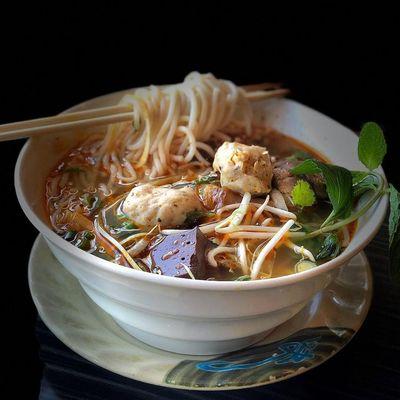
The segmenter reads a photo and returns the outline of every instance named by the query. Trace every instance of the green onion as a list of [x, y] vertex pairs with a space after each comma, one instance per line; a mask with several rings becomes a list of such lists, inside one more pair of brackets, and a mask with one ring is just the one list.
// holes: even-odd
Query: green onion
[[123, 221], [121, 225], [122, 228], [126, 230], [138, 229], [137, 228], [137, 226], [131, 221]]
[[77, 233], [77, 232], [73, 230], [69, 230], [63, 235], [64, 239], [68, 241], [72, 241], [75, 237]]

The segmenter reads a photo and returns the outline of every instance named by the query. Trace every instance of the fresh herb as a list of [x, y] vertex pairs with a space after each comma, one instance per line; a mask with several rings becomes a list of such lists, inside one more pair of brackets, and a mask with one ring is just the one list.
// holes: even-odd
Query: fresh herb
[[302, 207], [312, 206], [315, 202], [316, 199], [315, 194], [309, 183], [305, 181], [300, 179], [295, 185], [292, 190], [291, 195], [294, 205]]
[[75, 237], [77, 233], [76, 231], [72, 230], [67, 230], [64, 235], [63, 238], [68, 241], [72, 241]]
[[[290, 171], [295, 175], [306, 175], [318, 173], [322, 173], [326, 183], [327, 193], [333, 209], [331, 213], [322, 225], [317, 229], [311, 232], [306, 232], [299, 240], [303, 243], [316, 243], [320, 238], [330, 232], [334, 232], [361, 217], [384, 195], [389, 193], [390, 206], [389, 227], [389, 239], [390, 273], [392, 278], [400, 283], [400, 193], [391, 185], [386, 190], [384, 177], [373, 171], [380, 166], [387, 151], [387, 146], [381, 129], [376, 123], [370, 122], [364, 125], [361, 131], [358, 146], [358, 152], [359, 160], [368, 168], [370, 172], [355, 171], [351, 172], [339, 166], [329, 165], [313, 159], [307, 159]], [[317, 258], [321, 259], [336, 256], [340, 250], [337, 237], [332, 234], [325, 237], [324, 241], [317, 254]], [[359, 207], [352, 212], [353, 199], [360, 198], [363, 194], [368, 194], [366, 201], [361, 203]]]
[[123, 213], [119, 213], [115, 215], [117, 216], [116, 217], [120, 220], [127, 220], [128, 218], [129, 217], [125, 214]]
[[199, 210], [194, 210], [192, 211], [191, 211], [186, 214], [186, 218], [183, 225], [186, 227], [191, 228], [197, 226], [201, 223], [202, 219], [208, 216], [214, 215], [214, 213], [201, 211]]
[[389, 187], [390, 210], [389, 221], [389, 241], [390, 247], [394, 241], [395, 235], [398, 229], [399, 220], [400, 216], [400, 194], [392, 184], [390, 184]]
[[248, 275], [243, 275], [239, 277], [235, 280], [238, 281], [250, 281], [251, 279], [252, 278]]
[[329, 258], [334, 258], [339, 254], [341, 246], [340, 247], [340, 242], [338, 237], [335, 233], [331, 233], [326, 236], [324, 241], [316, 256], [316, 259], [319, 260]]
[[389, 188], [390, 209], [389, 220], [389, 239], [390, 271], [390, 275], [393, 280], [400, 283], [400, 232], [399, 228], [400, 208], [400, 193], [390, 183]]
[[375, 173], [360, 171], [352, 171], [353, 185], [353, 194], [354, 198], [360, 197], [361, 195], [370, 190], [376, 190], [379, 185], [379, 177]]
[[193, 188], [198, 185], [209, 184], [214, 182], [218, 182], [219, 180], [218, 174], [214, 173], [216, 172], [212, 172], [209, 174], [204, 176], [200, 176], [200, 177], [192, 181], [188, 182], [178, 182], [171, 185], [171, 188], [178, 189], [184, 187], [188, 187], [188, 186]]
[[290, 172], [295, 175], [307, 175], [311, 174], [320, 173], [321, 171], [319, 165], [319, 164], [323, 164], [322, 163], [314, 159], [307, 159], [300, 164], [291, 169]]
[[137, 228], [137, 226], [131, 221], [123, 221], [121, 225], [122, 228], [126, 230], [138, 229]]
[[350, 214], [353, 203], [352, 178], [351, 172], [342, 167], [326, 164], [317, 160], [312, 159], [308, 159], [292, 169], [291, 172], [295, 175], [305, 175], [319, 173], [323, 174], [326, 185], [327, 193], [333, 209], [331, 213], [321, 226], [323, 227], [341, 218], [345, 218]]
[[214, 172], [211, 173], [207, 175], [203, 176], [202, 176], [192, 182], [193, 184], [198, 185], [202, 184], [206, 184], [218, 181], [219, 180], [218, 175]]
[[132, 230], [139, 230], [136, 224], [126, 215], [122, 213], [117, 213], [116, 216], [117, 222], [113, 224], [110, 223], [109, 226], [112, 230], [112, 233], [115, 234], [126, 233], [128, 230], [130, 234]]
[[86, 230], [79, 233], [76, 236], [72, 242], [75, 246], [83, 250], [87, 251], [91, 249], [92, 247], [92, 242], [95, 238], [95, 236], [93, 232], [89, 231]]
[[378, 124], [372, 122], [368, 122], [364, 124], [361, 130], [358, 145], [358, 156], [360, 161], [370, 170], [374, 170], [380, 166], [387, 151], [387, 147], [385, 139], [382, 131]]
[[95, 237], [94, 233], [90, 231], [84, 231], [82, 235], [83, 238], [89, 240], [93, 240]]
[[97, 195], [85, 192], [81, 197], [80, 195], [80, 201], [81, 199], [83, 205], [85, 206], [92, 212], [99, 208], [101, 204], [101, 200], [100, 199]]

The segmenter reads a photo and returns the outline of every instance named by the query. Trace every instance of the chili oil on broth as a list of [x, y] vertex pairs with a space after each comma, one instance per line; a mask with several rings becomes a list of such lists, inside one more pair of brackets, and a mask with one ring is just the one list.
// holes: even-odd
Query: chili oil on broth
[[[119, 249], [104, 238], [96, 226], [100, 215], [106, 219], [103, 226], [114, 239], [122, 243], [131, 236], [137, 234], [139, 240], [146, 236], [141, 231], [141, 227], [134, 224], [121, 212], [121, 205], [128, 193], [133, 187], [150, 182], [159, 185], [171, 184], [180, 177], [184, 180], [191, 181], [202, 175], [209, 173], [212, 168], [197, 165], [171, 170], [167, 176], [151, 180], [145, 166], [141, 169], [141, 174], [136, 182], [126, 182], [120, 179], [117, 184], [112, 184], [108, 171], [97, 162], [93, 150], [101, 146], [101, 138], [89, 138], [71, 150], [51, 172], [46, 183], [45, 201], [50, 223], [54, 231], [74, 245], [95, 255], [126, 267], [130, 266]], [[272, 129], [254, 127], [251, 138], [241, 134], [231, 138], [236, 141], [266, 147], [272, 157], [279, 159], [289, 157], [299, 151], [325, 162], [326, 158], [306, 144]], [[295, 273], [294, 266], [299, 259], [291, 250], [280, 244], [265, 260], [267, 267], [271, 262], [273, 266], [267, 274], [262, 272], [261, 277], [275, 277]], [[234, 280], [243, 275], [243, 271], [235, 258], [227, 254], [218, 257], [218, 268], [207, 266], [205, 279], [216, 280]], [[217, 207], [241, 201], [239, 195], [228, 190], [224, 191], [224, 200], [218, 193], [204, 200], [199, 193], [203, 185], [195, 188], [206, 211], [212, 213]], [[163, 238], [161, 233], [151, 235], [148, 246], [138, 253], [134, 258], [144, 271], [157, 273], [157, 267], [151, 259], [149, 248]], [[323, 204], [318, 206], [317, 210], [298, 216], [305, 222], [321, 223], [329, 213], [329, 205]], [[217, 222], [217, 217], [204, 215], [197, 223]], [[250, 251], [255, 251], [263, 241], [251, 241], [248, 245]], [[223, 142], [214, 138], [209, 144], [215, 149]], [[212, 164], [209, 155], [203, 152], [203, 157]], [[253, 198], [252, 201], [263, 202], [264, 198]], [[219, 190], [217, 184], [212, 183], [216, 192]], [[215, 239], [216, 235], [208, 235], [209, 240]], [[354, 233], [355, 225], [350, 231]], [[248, 259], [249, 264], [253, 260]]]

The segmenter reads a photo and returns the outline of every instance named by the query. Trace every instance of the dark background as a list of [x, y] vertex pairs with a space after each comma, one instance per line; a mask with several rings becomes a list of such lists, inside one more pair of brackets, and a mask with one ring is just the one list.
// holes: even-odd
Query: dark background
[[[291, 97], [328, 115], [355, 130], [359, 130], [363, 122], [374, 120], [383, 127], [389, 146], [389, 152], [384, 165], [390, 181], [398, 184], [396, 138], [399, 131], [399, 63], [397, 59], [400, 20], [396, 11], [385, 6], [354, 8], [338, 5], [334, 7], [325, 2], [322, 8], [293, 8], [288, 1], [279, 9], [272, 8], [269, 1], [263, 8], [260, 2], [195, 2], [172, 3], [151, 1], [147, 5], [132, 3], [128, 10], [127, 3], [108, 7], [99, 1], [86, 8], [76, 2], [61, 2], [56, 9], [39, 4], [29, 7], [18, 3], [13, 10], [0, 9], [0, 123], [51, 115], [86, 99], [109, 92], [142, 85], [180, 82], [189, 71], [212, 72], [217, 76], [242, 84], [279, 80], [292, 90]], [[36, 314], [28, 289], [26, 268], [31, 245], [37, 233], [24, 216], [17, 203], [13, 186], [14, 164], [23, 142], [0, 143], [1, 204], [2, 218], [0, 233], [2, 246], [0, 303], [2, 308], [3, 345], [9, 353], [1, 363], [6, 367], [0, 378], [18, 394], [23, 388], [28, 393], [25, 398], [37, 398], [42, 366], [34, 333]], [[351, 368], [338, 363], [338, 368]]]

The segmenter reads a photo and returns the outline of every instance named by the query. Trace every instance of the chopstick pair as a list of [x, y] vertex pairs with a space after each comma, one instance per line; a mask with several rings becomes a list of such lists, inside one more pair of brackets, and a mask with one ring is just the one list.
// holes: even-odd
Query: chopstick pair
[[[86, 128], [111, 124], [116, 123], [131, 121], [133, 117], [132, 107], [128, 105], [118, 105], [62, 114], [50, 117], [34, 119], [0, 125], [0, 141], [6, 141], [29, 137], [34, 137], [43, 134], [55, 133], [66, 130]], [[261, 83], [252, 85], [242, 86], [246, 91], [246, 97], [251, 101], [263, 100], [269, 98], [283, 96], [287, 94], [289, 90], [279, 88], [279, 84], [267, 83]]]

